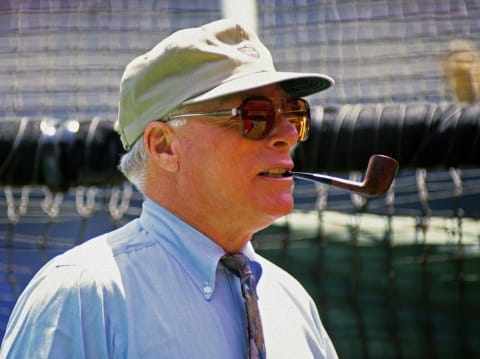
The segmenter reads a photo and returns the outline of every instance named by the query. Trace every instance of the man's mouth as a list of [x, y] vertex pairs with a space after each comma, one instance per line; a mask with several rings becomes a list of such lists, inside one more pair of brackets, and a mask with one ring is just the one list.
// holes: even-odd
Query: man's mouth
[[291, 172], [284, 168], [274, 168], [267, 171], [263, 172], [262, 171], [259, 175], [261, 176], [273, 178], [277, 178], [290, 177], [292, 176]]

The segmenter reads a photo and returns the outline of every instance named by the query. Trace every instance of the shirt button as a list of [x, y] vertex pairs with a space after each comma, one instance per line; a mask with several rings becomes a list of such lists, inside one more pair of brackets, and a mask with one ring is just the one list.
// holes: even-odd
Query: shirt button
[[212, 287], [207, 284], [206, 284], [203, 289], [203, 292], [206, 294], [210, 294], [212, 291]]

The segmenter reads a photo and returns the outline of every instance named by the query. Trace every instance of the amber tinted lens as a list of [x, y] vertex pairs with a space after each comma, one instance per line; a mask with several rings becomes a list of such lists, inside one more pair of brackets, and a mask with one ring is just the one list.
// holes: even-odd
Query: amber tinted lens
[[273, 126], [276, 116], [274, 103], [267, 99], [248, 99], [241, 105], [241, 116], [240, 116], [242, 127], [242, 135], [249, 139], [258, 140], [265, 138]]
[[[249, 139], [256, 140], [260, 140], [266, 137], [272, 128], [276, 118], [276, 112], [275, 105], [269, 98], [251, 98], [244, 101], [240, 108], [240, 115], [242, 135]], [[289, 99], [282, 102], [280, 111], [291, 123], [296, 129], [299, 136], [298, 140], [303, 141], [307, 139], [310, 126], [310, 113], [308, 103], [301, 99]]]
[[305, 141], [308, 137], [310, 126], [310, 112], [308, 103], [304, 100], [300, 99], [291, 99], [284, 101], [282, 111], [282, 112], [297, 130], [299, 137], [298, 141]]

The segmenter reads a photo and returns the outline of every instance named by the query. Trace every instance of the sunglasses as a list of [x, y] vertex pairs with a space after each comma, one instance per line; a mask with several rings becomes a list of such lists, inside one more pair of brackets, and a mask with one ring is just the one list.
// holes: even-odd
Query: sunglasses
[[203, 116], [210, 116], [219, 117], [230, 116], [236, 118], [240, 123], [242, 137], [252, 140], [261, 140], [267, 137], [273, 127], [278, 114], [283, 114], [291, 124], [295, 127], [298, 134], [298, 141], [305, 141], [308, 137], [310, 126], [310, 110], [308, 102], [299, 98], [292, 98], [286, 99], [262, 97], [249, 97], [243, 101], [239, 107], [228, 110], [222, 110], [214, 112], [180, 114], [167, 116], [169, 119], [180, 118], [187, 118]]

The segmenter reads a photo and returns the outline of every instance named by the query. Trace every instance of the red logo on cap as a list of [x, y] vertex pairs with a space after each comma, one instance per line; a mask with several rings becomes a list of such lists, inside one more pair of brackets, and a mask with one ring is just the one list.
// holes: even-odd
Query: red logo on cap
[[246, 45], [244, 45], [242, 46], [237, 48], [238, 50], [246, 55], [257, 59], [260, 57], [259, 53], [254, 47]]

